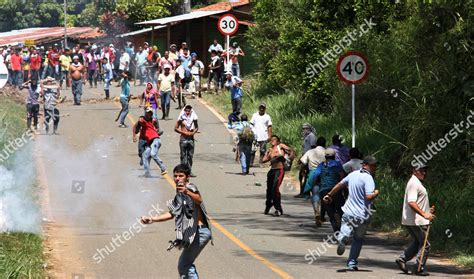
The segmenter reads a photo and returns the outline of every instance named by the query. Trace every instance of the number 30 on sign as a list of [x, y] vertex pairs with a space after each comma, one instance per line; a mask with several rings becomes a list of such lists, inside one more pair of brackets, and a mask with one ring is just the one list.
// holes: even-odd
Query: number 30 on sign
[[356, 84], [362, 82], [368, 76], [369, 66], [367, 58], [361, 53], [354, 51], [350, 51], [340, 57], [337, 64], [336, 68], [339, 78], [344, 82], [350, 84]]
[[218, 28], [220, 32], [224, 35], [226, 35], [230, 36], [236, 33], [238, 29], [239, 25], [237, 18], [234, 15], [230, 14], [225, 14], [218, 19]]

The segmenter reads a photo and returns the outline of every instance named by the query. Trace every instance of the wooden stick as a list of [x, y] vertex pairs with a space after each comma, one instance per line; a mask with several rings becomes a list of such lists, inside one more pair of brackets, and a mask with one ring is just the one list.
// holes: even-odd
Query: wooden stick
[[427, 242], [430, 229], [431, 222], [428, 226], [428, 227], [425, 238], [423, 246], [421, 255], [418, 267], [417, 272], [420, 272], [421, 271], [421, 267], [423, 260], [425, 250]]

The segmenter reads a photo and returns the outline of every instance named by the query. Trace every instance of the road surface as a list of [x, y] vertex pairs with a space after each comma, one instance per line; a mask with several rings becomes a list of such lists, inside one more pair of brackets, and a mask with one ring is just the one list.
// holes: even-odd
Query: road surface
[[[69, 100], [59, 106], [62, 117], [58, 136], [39, 134], [35, 143], [38, 177], [43, 189], [41, 196], [51, 273], [54, 278], [178, 278], [177, 268], [178, 250], [166, 251], [168, 241], [175, 238], [174, 221], [158, 223], [142, 228], [136, 218], [149, 212], [164, 212], [166, 201], [175, 195], [171, 177], [162, 178], [156, 165], [152, 164], [152, 178], [143, 178], [144, 170], [138, 165], [137, 146], [132, 141], [130, 128], [119, 128], [114, 120], [119, 110], [119, 101], [101, 101], [103, 93], [100, 84], [98, 90], [84, 86], [83, 106], [72, 106], [70, 90], [63, 92]], [[393, 261], [406, 243], [397, 241], [369, 232], [361, 254], [359, 272], [343, 272], [348, 250], [344, 256], [337, 256], [334, 245], [325, 251], [322, 240], [332, 233], [328, 223], [317, 230], [313, 225], [313, 214], [310, 202], [292, 197], [298, 190], [285, 180], [282, 186], [282, 196], [285, 215], [277, 217], [263, 215], [267, 169], [253, 168], [254, 175], [245, 176], [239, 175], [240, 167], [235, 161], [232, 151], [232, 137], [219, 117], [198, 100], [189, 100], [199, 117], [200, 132], [197, 136], [193, 172], [198, 176], [191, 179], [200, 189], [213, 222], [214, 246], [208, 245], [195, 263], [201, 278], [315, 278], [404, 278]], [[172, 102], [171, 116], [173, 120], [159, 122], [164, 131], [159, 155], [170, 171], [179, 161], [179, 136], [173, 130], [178, 111]], [[450, 266], [429, 260], [429, 271], [436, 277], [461, 276], [462, 272]], [[127, 123], [130, 127], [142, 112], [135, 99], [131, 104]], [[323, 256], [314, 258], [308, 252], [319, 248]], [[132, 86], [132, 94], [137, 96], [144, 88]], [[113, 87], [111, 96], [118, 96], [119, 88]]]

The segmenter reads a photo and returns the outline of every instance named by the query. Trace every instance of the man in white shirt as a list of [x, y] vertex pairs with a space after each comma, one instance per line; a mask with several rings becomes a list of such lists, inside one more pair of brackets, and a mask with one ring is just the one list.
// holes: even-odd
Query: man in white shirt
[[402, 216], [402, 224], [408, 231], [412, 239], [410, 244], [400, 255], [396, 262], [398, 266], [404, 273], [408, 273], [406, 263], [416, 256], [416, 263], [414, 267], [414, 275], [426, 276], [429, 274], [425, 272], [425, 266], [428, 256], [430, 248], [429, 242], [424, 243], [430, 223], [435, 217], [434, 212], [434, 205], [430, 209], [427, 190], [422, 183], [426, 176], [427, 170], [426, 164], [413, 169], [411, 177], [407, 184], [404, 198]]
[[[260, 151], [259, 163], [260, 167], [264, 167], [263, 166], [262, 160], [266, 152], [266, 145], [268, 141], [272, 136], [272, 123], [271, 118], [266, 112], [266, 104], [262, 102], [259, 106], [259, 111], [253, 114], [250, 122], [252, 125], [254, 134], [256, 139], [257, 145]], [[250, 165], [253, 165], [255, 157], [256, 150], [252, 152], [251, 161]]]
[[222, 46], [218, 43], [217, 39], [214, 39], [213, 42], [213, 44], [211, 44], [208, 50], [208, 51], [210, 54], [213, 50], [217, 52], [223, 52], [223, 50]]
[[[180, 133], [180, 143], [179, 141], [180, 149], [180, 156], [181, 164], [187, 165], [191, 171], [192, 169], [194, 150], [195, 147], [194, 136], [198, 131], [198, 117], [191, 105], [187, 104], [178, 116], [178, 120], [175, 126], [175, 132]], [[191, 172], [191, 178], [196, 176]]]
[[201, 93], [200, 78], [203, 75], [204, 71], [204, 64], [199, 60], [198, 59], [197, 55], [195, 52], [191, 53], [191, 61], [189, 65], [189, 67], [194, 78], [194, 81], [190, 83], [190, 91], [192, 94], [193, 99], [195, 96], [195, 92], [198, 91], [198, 96], [201, 97]]
[[[121, 56], [119, 60], [119, 69], [118, 76], [121, 76], [122, 73], [126, 71], [129, 71], [130, 58], [129, 54], [124, 50], [126, 49], [121, 49]], [[117, 87], [120, 86], [120, 79], [117, 86]]]

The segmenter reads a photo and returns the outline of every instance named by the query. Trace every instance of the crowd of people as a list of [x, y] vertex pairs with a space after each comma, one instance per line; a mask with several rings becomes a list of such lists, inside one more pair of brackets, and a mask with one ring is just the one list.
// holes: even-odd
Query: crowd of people
[[[110, 98], [110, 86], [114, 80], [121, 89], [120, 99], [121, 109], [116, 120], [122, 128], [128, 127], [125, 122], [131, 97], [130, 86], [131, 78], [145, 87], [143, 93], [139, 96], [143, 114], [132, 128], [133, 141], [138, 143], [138, 154], [146, 176], [151, 178], [150, 165], [152, 158], [160, 169], [162, 175], [167, 175], [167, 168], [158, 155], [162, 143], [160, 137], [164, 132], [160, 129], [158, 110], [162, 111], [161, 120], [169, 120], [171, 100], [178, 101], [179, 114], [173, 130], [179, 134], [180, 164], [174, 171], [175, 181], [180, 188], [173, 202], [179, 204], [188, 199], [190, 204], [202, 205], [202, 200], [196, 187], [188, 181], [195, 176], [192, 171], [195, 142], [195, 134], [199, 132], [198, 117], [192, 106], [187, 104], [183, 95], [185, 90], [193, 95], [201, 90], [201, 82], [205, 69], [196, 52], [191, 52], [184, 42], [179, 50], [173, 43], [161, 56], [156, 47], [150, 47], [146, 42], [135, 51], [129, 42], [124, 48], [116, 50], [113, 44], [105, 46], [91, 45], [60, 49], [58, 45], [47, 47], [29, 47], [0, 49], [0, 63], [5, 63], [10, 73], [8, 83], [13, 87], [27, 90], [27, 127], [38, 131], [38, 116], [40, 109], [40, 98], [43, 98], [45, 131], [49, 133], [50, 121], [53, 121], [53, 134], [57, 133], [60, 116], [56, 106], [60, 99], [62, 87], [71, 88], [75, 105], [81, 105], [82, 85], [88, 81], [91, 88], [103, 82], [105, 99]], [[375, 209], [373, 202], [380, 193], [375, 187], [374, 177], [377, 169], [377, 160], [371, 156], [364, 156], [359, 149], [345, 147], [341, 135], [334, 135], [329, 147], [325, 137], [316, 137], [316, 130], [307, 122], [302, 126], [303, 143], [301, 156], [298, 161], [299, 171], [300, 193], [294, 197], [310, 199], [314, 212], [316, 227], [321, 227], [327, 213], [331, 227], [337, 235], [338, 244], [337, 253], [342, 256], [351, 236], [353, 238], [347, 266], [349, 270], [358, 270], [358, 259], [372, 214]], [[208, 67], [208, 88], [228, 88], [233, 111], [228, 116], [228, 128], [237, 130], [236, 151], [242, 175], [248, 175], [259, 150], [259, 167], [269, 164], [264, 214], [268, 215], [273, 207], [275, 217], [284, 214], [281, 200], [280, 187], [286, 171], [290, 171], [295, 154], [294, 149], [283, 143], [273, 132], [271, 116], [266, 112], [267, 104], [261, 103], [251, 118], [241, 112], [243, 94], [238, 57], [246, 54], [234, 43], [231, 48], [231, 61], [226, 61], [226, 52], [215, 39], [208, 50], [211, 54], [211, 61]], [[429, 206], [426, 190], [422, 183], [428, 167], [422, 166], [412, 170], [413, 174], [407, 186], [403, 209], [402, 224], [406, 226], [413, 239], [411, 244], [399, 257], [396, 262], [401, 270], [407, 274], [406, 263], [416, 256], [418, 267], [414, 274], [425, 275], [424, 268], [429, 250], [427, 243], [427, 229], [434, 216], [434, 208]], [[205, 236], [199, 249], [193, 241], [197, 231], [186, 241], [182, 236], [180, 245], [187, 247], [190, 254], [200, 251], [211, 238], [209, 223], [200, 213], [198, 225]], [[141, 221], [145, 224], [163, 221], [183, 215], [170, 205], [170, 213], [162, 216], [144, 216]], [[193, 264], [195, 256], [180, 262], [180, 274], [195, 273], [195, 268]], [[205, 213], [205, 209], [201, 206], [200, 211]]]

